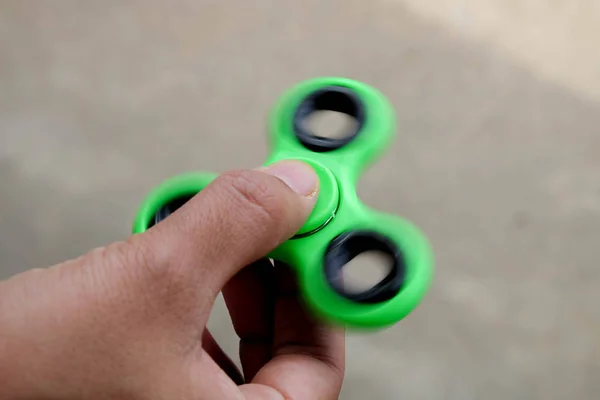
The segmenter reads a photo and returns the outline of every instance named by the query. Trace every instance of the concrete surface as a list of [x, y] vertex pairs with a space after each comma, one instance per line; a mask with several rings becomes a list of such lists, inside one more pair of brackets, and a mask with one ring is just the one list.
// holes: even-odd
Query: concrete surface
[[[173, 174], [193, 169], [221, 171], [258, 165], [265, 157], [264, 122], [265, 112], [283, 91], [299, 80], [318, 75], [345, 75], [377, 86], [392, 100], [402, 122], [399, 137], [384, 159], [369, 171], [360, 187], [362, 198], [372, 206], [406, 216], [426, 230], [436, 250], [437, 266], [434, 286], [421, 307], [398, 326], [373, 335], [349, 334], [347, 376], [342, 399], [499, 399], [596, 399], [600, 392], [600, 309], [597, 305], [600, 285], [600, 107], [600, 70], [596, 46], [587, 53], [590, 27], [598, 25], [591, 8], [560, 15], [530, 12], [527, 18], [510, 17], [523, 7], [501, 7], [499, 1], [457, 2], [479, 29], [457, 29], [455, 14], [446, 15], [450, 1], [435, 9], [431, 1], [334, 1], [128, 1], [37, 1], [2, 0], [0, 7], [0, 277], [57, 262], [127, 235], [138, 201], [155, 183]], [[221, 303], [210, 323], [230, 353], [237, 347]], [[514, 33], [527, 31], [523, 24], [537, 24], [536, 40], [515, 40]], [[543, 69], [554, 58], [560, 67]], [[562, 37], [566, 45], [543, 39]], [[520, 2], [534, 6], [545, 2], [530, 0]]]
[[404, 4], [424, 18], [435, 22], [454, 32], [464, 35], [511, 58], [514, 62], [540, 76], [550, 79], [556, 84], [578, 92], [582, 95], [600, 100], [600, 59], [597, 55], [597, 39], [600, 32], [600, 2], [592, 0], [557, 1], [545, 0], [380, 0], [389, 2]]

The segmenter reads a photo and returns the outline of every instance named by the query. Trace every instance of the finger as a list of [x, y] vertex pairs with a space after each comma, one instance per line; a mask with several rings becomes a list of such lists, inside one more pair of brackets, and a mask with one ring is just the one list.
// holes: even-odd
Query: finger
[[[136, 246], [145, 252], [146, 264], [158, 265], [161, 271], [170, 270], [193, 282], [202, 282], [203, 286], [216, 295], [224, 285], [238, 270], [262, 257], [298, 231], [314, 207], [318, 190], [318, 179], [314, 170], [306, 164], [298, 161], [284, 161], [272, 165], [262, 170], [236, 171], [223, 174], [168, 218], [142, 234], [136, 240]], [[202, 267], [197, 267], [200, 259]]]
[[228, 355], [224, 352], [208, 329], [205, 329], [202, 335], [202, 346], [215, 362], [236, 384], [240, 385], [244, 383], [244, 378], [235, 364]]
[[275, 389], [285, 397], [297, 400], [320, 399], [338, 399], [343, 379], [345, 362], [344, 333], [342, 329], [331, 327], [317, 320], [307, 312], [300, 300], [295, 279], [287, 266], [275, 263], [278, 291], [275, 309], [275, 325], [273, 349], [274, 357], [256, 375], [252, 383], [269, 386]]
[[275, 296], [275, 270], [269, 259], [261, 259], [238, 272], [224, 287], [222, 293], [231, 318], [234, 329], [240, 339], [239, 350], [242, 367], [246, 381], [251, 381], [260, 368], [266, 364], [272, 357], [274, 300]]

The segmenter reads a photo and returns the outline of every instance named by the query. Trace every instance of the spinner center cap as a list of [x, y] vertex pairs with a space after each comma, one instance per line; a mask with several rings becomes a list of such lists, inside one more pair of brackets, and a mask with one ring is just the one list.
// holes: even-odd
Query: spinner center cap
[[319, 193], [317, 201], [312, 212], [304, 224], [294, 237], [296, 238], [309, 235], [323, 227], [335, 216], [339, 203], [339, 190], [336, 178], [330, 170], [322, 165], [312, 160], [306, 159], [298, 159], [308, 164], [314, 169], [318, 176], [319, 180]]

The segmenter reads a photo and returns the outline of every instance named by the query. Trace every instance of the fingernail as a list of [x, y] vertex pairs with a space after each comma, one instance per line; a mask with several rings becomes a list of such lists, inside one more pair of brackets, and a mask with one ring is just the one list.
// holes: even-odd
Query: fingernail
[[310, 197], [316, 193], [318, 186], [318, 177], [314, 169], [307, 164], [303, 162], [291, 160], [284, 160], [260, 169], [264, 172], [274, 176], [280, 179], [296, 192], [304, 196]]

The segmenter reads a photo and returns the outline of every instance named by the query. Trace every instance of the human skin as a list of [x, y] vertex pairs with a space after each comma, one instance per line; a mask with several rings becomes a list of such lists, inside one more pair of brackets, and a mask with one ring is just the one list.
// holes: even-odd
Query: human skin
[[[295, 161], [283, 161], [265, 169], [233, 171], [222, 175], [172, 215], [146, 232], [92, 251], [76, 259], [46, 268], [27, 271], [0, 283], [0, 399], [73, 400], [77, 399], [196, 400], [325, 400], [338, 399], [344, 373], [344, 334], [341, 329], [328, 326], [306, 312], [299, 298], [293, 275], [285, 265], [273, 265], [263, 257], [299, 230], [314, 206], [318, 193], [318, 177], [308, 165]], [[241, 373], [221, 349], [205, 326], [216, 297], [221, 291], [240, 342]]]

